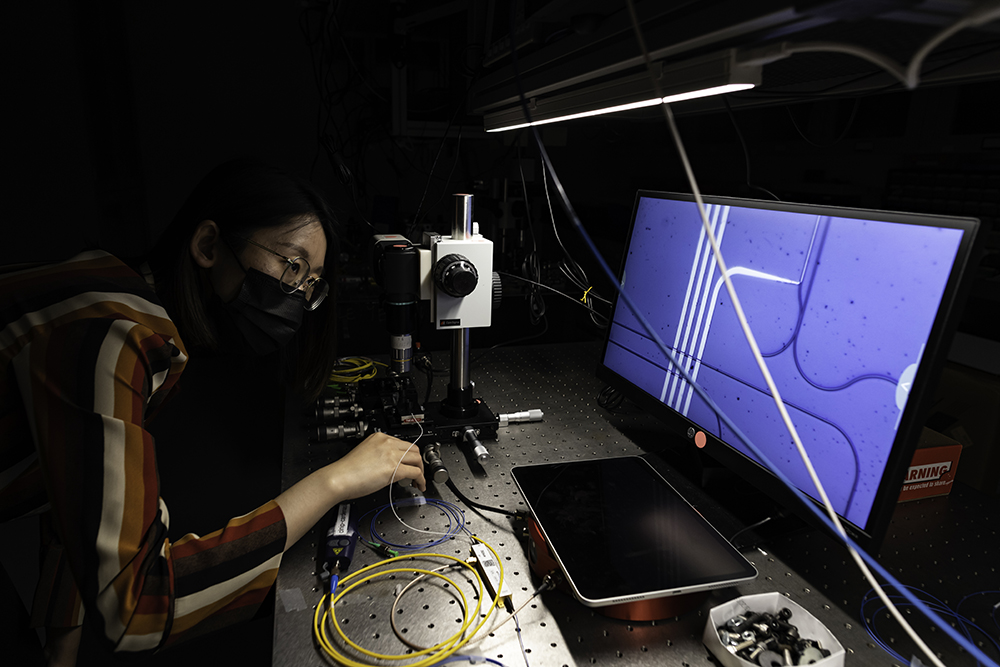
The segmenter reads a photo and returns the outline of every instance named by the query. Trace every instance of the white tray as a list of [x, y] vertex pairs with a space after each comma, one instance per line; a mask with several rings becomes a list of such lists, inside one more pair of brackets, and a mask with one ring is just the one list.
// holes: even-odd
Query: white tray
[[703, 637], [704, 643], [724, 667], [759, 667], [754, 663], [744, 660], [728, 650], [719, 637], [717, 628], [724, 625], [730, 619], [750, 611], [775, 614], [783, 607], [787, 608], [793, 613], [788, 622], [797, 627], [801, 637], [818, 641], [823, 648], [832, 652], [829, 656], [813, 664], [819, 667], [843, 667], [845, 659], [845, 650], [833, 634], [817, 619], [799, 605], [787, 597], [775, 592], [743, 596], [711, 609]]

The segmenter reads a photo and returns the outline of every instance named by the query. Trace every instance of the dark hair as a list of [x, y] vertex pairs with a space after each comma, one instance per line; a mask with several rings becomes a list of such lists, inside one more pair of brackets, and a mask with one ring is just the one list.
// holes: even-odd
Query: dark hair
[[[317, 221], [322, 225], [327, 239], [326, 278], [334, 292], [338, 251], [334, 214], [319, 192], [308, 182], [278, 167], [249, 159], [238, 159], [223, 163], [214, 169], [195, 187], [149, 255], [158, 294], [177, 325], [185, 344], [190, 348], [219, 349], [220, 343], [210, 316], [199, 269], [191, 256], [189, 245], [197, 226], [204, 220], [212, 220], [219, 226], [221, 233], [238, 248], [244, 244], [239, 237], [248, 237], [258, 230], [300, 223], [304, 225]], [[315, 311], [307, 312], [296, 338], [295, 377], [307, 400], [314, 400], [324, 387], [336, 360], [335, 299], [328, 297]]]

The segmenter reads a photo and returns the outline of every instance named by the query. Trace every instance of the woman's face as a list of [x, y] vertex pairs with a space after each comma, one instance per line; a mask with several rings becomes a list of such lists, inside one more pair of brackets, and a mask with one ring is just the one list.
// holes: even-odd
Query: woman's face
[[275, 278], [280, 278], [289, 263], [279, 255], [290, 259], [303, 258], [310, 264], [310, 277], [322, 277], [328, 241], [319, 220], [312, 219], [304, 225], [301, 220], [283, 226], [257, 230], [248, 238], [255, 243], [247, 243], [238, 252], [239, 263], [228, 249], [220, 251], [225, 258], [218, 262], [212, 276], [213, 286], [222, 301], [229, 302], [235, 299], [240, 290], [245, 275], [242, 267], [255, 269]]

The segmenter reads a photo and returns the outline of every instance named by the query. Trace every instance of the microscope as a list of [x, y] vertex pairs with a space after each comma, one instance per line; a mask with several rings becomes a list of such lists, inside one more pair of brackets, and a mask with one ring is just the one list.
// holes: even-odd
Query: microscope
[[[420, 248], [400, 234], [375, 235], [371, 247], [372, 267], [376, 281], [382, 289], [390, 347], [388, 370], [384, 374], [346, 386], [347, 396], [326, 399], [316, 413], [325, 423], [316, 430], [318, 440], [364, 436], [379, 430], [400, 438], [419, 441], [428, 476], [436, 482], [446, 482], [449, 476], [439, 454], [442, 443], [453, 442], [466, 450], [467, 457], [481, 464], [491, 456], [482, 441], [496, 440], [498, 428], [511, 422], [540, 420], [541, 409], [501, 415], [493, 413], [482, 399], [475, 397], [469, 362], [469, 333], [472, 328], [490, 326], [492, 310], [500, 304], [501, 290], [499, 276], [493, 272], [493, 243], [480, 234], [473, 220], [473, 194], [456, 194], [455, 214], [450, 237], [425, 231]], [[413, 359], [413, 334], [419, 323], [420, 301], [430, 301], [430, 319], [436, 329], [451, 331], [449, 382], [445, 399], [420, 406], [411, 374]], [[352, 417], [350, 422], [330, 423], [342, 415]]]

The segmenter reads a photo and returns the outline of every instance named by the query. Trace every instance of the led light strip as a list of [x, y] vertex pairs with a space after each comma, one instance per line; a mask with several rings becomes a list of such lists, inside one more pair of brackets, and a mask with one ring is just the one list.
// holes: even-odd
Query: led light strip
[[753, 83], [733, 83], [656, 98], [594, 110], [512, 125], [486, 130], [487, 133], [507, 131], [580, 118], [607, 114], [670, 103], [746, 90], [754, 87]]

